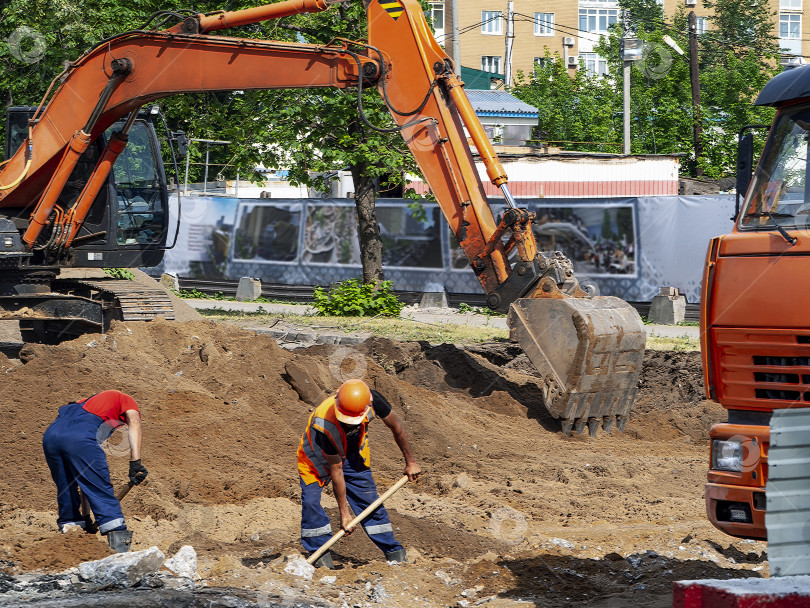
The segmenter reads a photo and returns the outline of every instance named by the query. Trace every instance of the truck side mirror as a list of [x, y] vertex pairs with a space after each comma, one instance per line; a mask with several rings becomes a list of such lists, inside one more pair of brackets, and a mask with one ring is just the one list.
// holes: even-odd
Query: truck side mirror
[[755, 124], [743, 126], [738, 133], [737, 165], [736, 182], [736, 192], [735, 213], [731, 220], [736, 221], [740, 213], [741, 199], [746, 194], [751, 181], [754, 169], [754, 143], [752, 129], [769, 129], [769, 125]]
[[736, 189], [736, 194], [735, 215], [733, 219], [737, 218], [739, 214], [741, 197], [744, 197], [752, 178], [753, 166], [753, 134], [749, 131], [740, 137], [738, 141], [737, 158]]

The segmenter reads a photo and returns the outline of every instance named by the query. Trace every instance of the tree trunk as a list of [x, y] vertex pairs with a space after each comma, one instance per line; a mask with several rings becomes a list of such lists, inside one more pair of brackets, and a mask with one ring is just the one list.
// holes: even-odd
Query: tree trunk
[[375, 211], [376, 195], [375, 180], [366, 175], [365, 165], [352, 165], [351, 170], [354, 183], [354, 197], [356, 208], [358, 224], [358, 234], [363, 272], [363, 283], [371, 283], [383, 280], [382, 257], [382, 241]]

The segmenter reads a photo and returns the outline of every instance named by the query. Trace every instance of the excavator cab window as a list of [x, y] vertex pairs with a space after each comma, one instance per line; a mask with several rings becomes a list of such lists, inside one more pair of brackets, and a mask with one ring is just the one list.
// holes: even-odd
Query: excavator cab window
[[17, 150], [28, 135], [28, 121], [33, 115], [36, 109], [35, 107], [11, 107], [7, 109], [6, 118], [6, 135], [4, 151], [5, 159], [9, 159]]
[[113, 169], [117, 202], [116, 238], [118, 245], [132, 245], [157, 244], [161, 242], [165, 226], [164, 219], [165, 209], [160, 167], [156, 154], [157, 152], [151, 129], [147, 121], [138, 118], [130, 131], [128, 144], [116, 161]]
[[806, 106], [783, 114], [772, 128], [756, 173], [747, 194], [740, 220], [740, 229], [762, 229], [766, 230], [804, 228], [810, 221], [810, 167], [808, 160], [810, 149], [810, 109]]

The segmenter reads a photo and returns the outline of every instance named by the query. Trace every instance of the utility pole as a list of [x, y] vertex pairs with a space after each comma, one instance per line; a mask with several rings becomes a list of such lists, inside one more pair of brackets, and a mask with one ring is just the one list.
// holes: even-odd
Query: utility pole
[[514, 18], [513, 1], [509, 0], [507, 4], [506, 26], [504, 78], [504, 84], [507, 88], [511, 86], [512, 76], [512, 52], [514, 41]]
[[695, 176], [702, 176], [703, 172], [698, 163], [698, 159], [702, 156], [702, 145], [701, 136], [702, 132], [701, 123], [701, 107], [697, 40], [697, 18], [694, 11], [690, 11], [688, 18], [689, 44], [689, 60], [693, 116], [693, 141], [695, 164]]

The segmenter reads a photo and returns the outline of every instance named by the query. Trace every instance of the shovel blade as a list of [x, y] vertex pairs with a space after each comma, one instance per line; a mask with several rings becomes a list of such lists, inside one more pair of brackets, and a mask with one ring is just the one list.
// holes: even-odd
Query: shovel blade
[[542, 377], [544, 405], [551, 415], [561, 420], [563, 429], [583, 428], [586, 422], [593, 436], [599, 422], [608, 433], [614, 424], [621, 429], [626, 421], [635, 398], [643, 357], [646, 336], [640, 316], [634, 308], [619, 298], [598, 296], [590, 298], [525, 298], [516, 300], [511, 306], [508, 317], [511, 338], [519, 343]]

